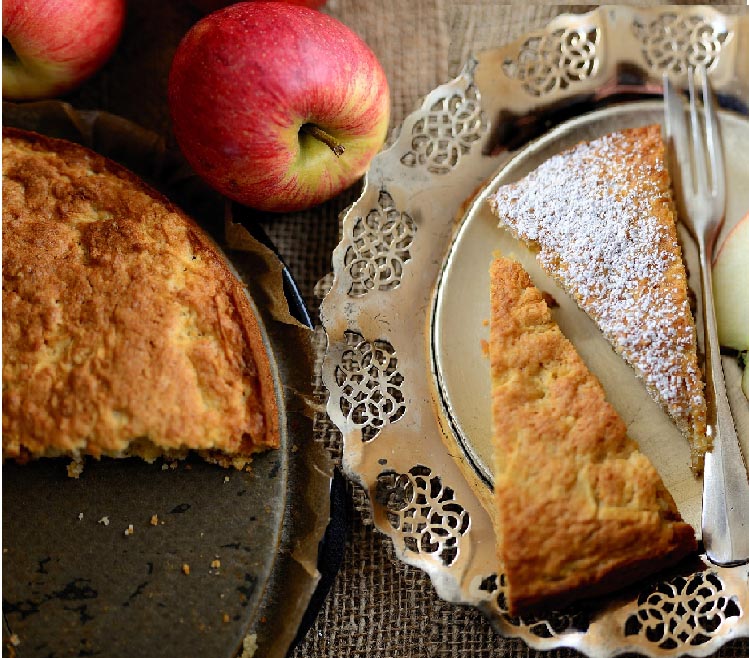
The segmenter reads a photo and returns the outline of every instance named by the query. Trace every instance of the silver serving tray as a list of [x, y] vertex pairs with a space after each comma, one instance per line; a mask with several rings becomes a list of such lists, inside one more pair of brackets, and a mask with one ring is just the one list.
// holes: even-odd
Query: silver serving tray
[[[627, 366], [615, 356], [592, 322], [538, 268], [532, 255], [498, 226], [485, 207], [485, 196], [499, 185], [517, 179], [566, 146], [621, 128], [661, 121], [662, 107], [657, 98], [663, 71], [684, 84], [688, 64], [705, 63], [721, 101], [728, 176], [727, 229], [749, 210], [749, 122], [744, 118], [749, 102], [749, 58], [738, 56], [738, 42], [749, 37], [749, 16], [728, 17], [708, 7], [617, 8], [606, 6], [585, 15], [558, 17], [545, 29], [471, 59], [458, 78], [430, 92], [419, 109], [406, 118], [392, 147], [375, 157], [359, 200], [344, 214], [342, 240], [333, 255], [334, 281], [321, 309], [328, 340], [322, 378], [330, 393], [327, 410], [344, 437], [344, 469], [367, 489], [376, 526], [391, 537], [399, 558], [428, 572], [440, 597], [481, 608], [501, 634], [521, 638], [539, 650], [568, 646], [598, 658], [633, 650], [649, 656], [708, 655], [730, 639], [749, 636], [749, 567], [717, 568], [700, 557], [611, 597], [574, 606], [544, 618], [518, 618], [507, 615], [489, 513], [492, 475], [489, 436], [489, 370], [480, 343], [488, 338], [488, 269], [493, 250], [515, 254], [527, 268], [535, 282], [561, 302], [554, 316], [607, 389], [608, 397], [628, 423], [629, 431], [655, 463], [686, 519], [699, 528], [701, 483], [690, 474], [687, 445]], [[724, 359], [734, 411], [745, 450], [749, 447], [749, 407], [738, 386], [740, 372], [734, 359]], [[687, 266], [694, 257], [693, 245], [682, 230]]]

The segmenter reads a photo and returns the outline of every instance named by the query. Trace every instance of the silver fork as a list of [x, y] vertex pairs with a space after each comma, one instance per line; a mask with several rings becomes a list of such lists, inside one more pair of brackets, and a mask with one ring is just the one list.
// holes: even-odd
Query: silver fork
[[[743, 564], [749, 561], [749, 481], [727, 396], [718, 340], [713, 298], [711, 265], [714, 245], [724, 219], [725, 207], [725, 181], [722, 149], [715, 107], [705, 70], [701, 67], [698, 72], [702, 82], [702, 104], [705, 112], [699, 113], [694, 68], [688, 71], [691, 129], [687, 127], [682, 100], [666, 75], [664, 81], [666, 128], [679, 174], [674, 176], [681, 218], [696, 241], [699, 255], [705, 354], [705, 369], [708, 436], [712, 437], [713, 449], [705, 458], [703, 490], [702, 535], [708, 559], [719, 565]], [[700, 114], [704, 114], [706, 140], [702, 134]]]

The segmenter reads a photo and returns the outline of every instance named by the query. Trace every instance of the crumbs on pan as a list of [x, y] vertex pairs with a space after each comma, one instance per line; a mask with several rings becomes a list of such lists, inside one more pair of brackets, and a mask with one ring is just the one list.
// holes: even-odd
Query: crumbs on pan
[[78, 479], [82, 473], [84, 468], [84, 464], [82, 460], [77, 458], [70, 462], [67, 466], [67, 474], [69, 478]]
[[253, 658], [257, 649], [257, 636], [254, 632], [245, 636], [243, 640], [242, 647], [242, 652], [239, 658]]
[[129, 524], [124, 533], [127, 536], [133, 535], [134, 533], [134, 528], [133, 524]]
[[189, 575], [190, 573], [190, 567], [188, 563], [183, 563], [181, 569], [184, 575]]
[[159, 522], [158, 516], [157, 514], [153, 514], [150, 519], [150, 525], [155, 526], [157, 526]]
[[79, 512], [78, 517], [77, 517], [79, 521], [82, 521], [84, 517], [84, 513], [83, 512]]
[[104, 516], [98, 520], [98, 523], [107, 526], [109, 525], [110, 521], [108, 516]]

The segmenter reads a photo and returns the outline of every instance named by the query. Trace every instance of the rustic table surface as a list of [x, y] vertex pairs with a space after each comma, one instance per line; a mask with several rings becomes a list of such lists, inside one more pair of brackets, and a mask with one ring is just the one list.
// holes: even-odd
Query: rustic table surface
[[[521, 642], [498, 637], [478, 611], [449, 604], [438, 599], [426, 575], [397, 561], [391, 545], [371, 524], [362, 491], [348, 484], [351, 495], [348, 535], [341, 568], [312, 627], [291, 655], [295, 658], [378, 656], [386, 657], [481, 656], [542, 656]], [[329, 0], [324, 10], [354, 29], [375, 52], [387, 73], [392, 95], [391, 130], [397, 127], [431, 89], [455, 76], [469, 52], [510, 42], [530, 30], [538, 28], [560, 13], [589, 11], [596, 5], [559, 5], [524, 2], [497, 4], [487, 0], [453, 2], [449, 0]], [[100, 109], [119, 114], [163, 135], [173, 145], [166, 99], [166, 83], [172, 56], [181, 37], [203, 14], [187, 0], [129, 0], [126, 26], [121, 43], [108, 66], [66, 99], [79, 109]], [[323, 205], [303, 212], [272, 216], [258, 214], [254, 219], [261, 224], [288, 265], [315, 320], [320, 301], [318, 284], [331, 270], [331, 253], [339, 238], [339, 213], [355, 200], [360, 189], [356, 186]], [[317, 418], [316, 433], [340, 463], [340, 435], [325, 416]], [[749, 656], [749, 641], [736, 641], [721, 649], [719, 656]], [[749, 11], [740, 3], [717, 3], [730, 12]], [[556, 650], [546, 655], [573, 656], [574, 650]]]

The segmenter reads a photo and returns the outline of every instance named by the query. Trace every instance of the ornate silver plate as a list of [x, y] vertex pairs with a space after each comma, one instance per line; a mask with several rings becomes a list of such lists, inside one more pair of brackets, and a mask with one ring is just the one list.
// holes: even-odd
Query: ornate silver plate
[[[481, 608], [501, 634], [520, 638], [539, 650], [568, 646], [600, 658], [633, 650], [649, 656], [708, 655], [730, 639], [749, 636], [749, 567], [717, 568], [701, 557], [612, 597], [582, 604], [543, 618], [515, 618], [506, 613], [490, 515], [492, 474], [489, 440], [489, 370], [480, 342], [488, 338], [488, 269], [494, 249], [516, 255], [529, 270], [535, 282], [561, 302], [554, 317], [604, 384], [610, 400], [627, 421], [630, 432], [657, 466], [687, 520], [699, 528], [701, 483], [689, 474], [687, 446], [584, 314], [538, 269], [531, 254], [498, 227], [483, 203], [490, 190], [520, 177], [566, 146], [621, 128], [661, 121], [661, 102], [640, 98], [659, 94], [663, 71], [684, 84], [689, 64], [705, 63], [725, 111], [720, 115], [726, 148], [729, 197], [727, 225], [734, 225], [749, 208], [749, 122], [745, 119], [749, 98], [749, 61], [738, 57], [737, 43], [749, 37], [749, 16], [729, 17], [705, 7], [643, 9], [604, 7], [585, 15], [559, 17], [545, 29], [470, 60], [458, 78], [432, 91], [417, 111], [405, 119], [394, 145], [374, 158], [359, 200], [344, 214], [342, 240], [333, 255], [334, 281], [321, 309], [329, 343], [321, 376], [330, 393], [327, 411], [344, 436], [344, 470], [367, 489], [376, 526], [392, 538], [399, 558], [428, 572], [440, 597]], [[749, 406], [739, 391], [737, 362], [724, 359], [734, 410], [745, 450], [749, 447]], [[694, 253], [687, 235], [682, 233], [688, 265]]]

